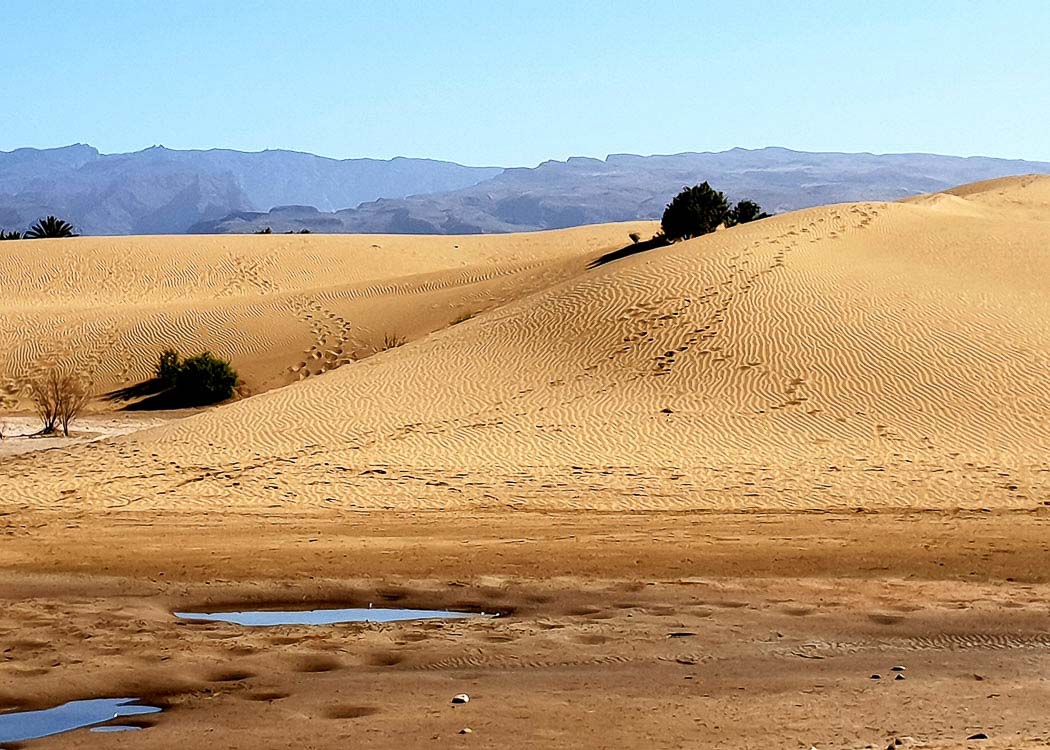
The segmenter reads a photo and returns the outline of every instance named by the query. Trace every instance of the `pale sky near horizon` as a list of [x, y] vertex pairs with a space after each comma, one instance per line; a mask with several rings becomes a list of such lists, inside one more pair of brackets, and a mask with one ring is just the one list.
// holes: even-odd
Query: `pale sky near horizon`
[[87, 142], [110, 154], [161, 144], [173, 148], [295, 149], [338, 158], [412, 156], [448, 159], [472, 165], [531, 166], [545, 159], [624, 152], [648, 154], [776, 145], [805, 150], [942, 153], [1050, 160], [1050, 3], [1045, 0], [960, 0], [665, 2], [502, 2], [408, 2], [161, 0], [0, 0], [5, 35], [0, 58], [0, 150]]

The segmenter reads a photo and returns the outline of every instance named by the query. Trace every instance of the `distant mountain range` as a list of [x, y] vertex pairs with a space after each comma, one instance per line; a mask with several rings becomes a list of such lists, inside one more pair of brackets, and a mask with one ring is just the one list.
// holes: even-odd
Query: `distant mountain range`
[[248, 233], [268, 228], [275, 232], [477, 233], [538, 230], [601, 222], [659, 218], [666, 203], [681, 187], [707, 180], [734, 199], [748, 197], [774, 213], [828, 203], [862, 200], [892, 200], [984, 179], [1037, 172], [1050, 174], [1050, 163], [990, 158], [908, 154], [886, 155], [800, 152], [779, 148], [654, 156], [612, 155], [604, 160], [580, 157], [546, 162], [534, 168], [467, 167], [449, 162], [408, 158], [335, 160], [303, 153], [277, 150], [250, 153], [227, 150], [181, 151], [157, 147], [129, 154], [104, 155], [86, 144], [56, 149], [0, 152], [0, 228], [20, 229], [49, 212], [71, 221], [83, 234]]
[[466, 167], [448, 162], [409, 158], [336, 160], [304, 153], [277, 150], [249, 153], [228, 150], [186, 151], [155, 147], [134, 153], [105, 155], [90, 146], [80, 144], [63, 148], [43, 150], [25, 149], [0, 153], [0, 228], [22, 229], [44, 214], [56, 214], [71, 222], [81, 234], [139, 234], [184, 233], [200, 222], [220, 219], [234, 212], [267, 210], [283, 204], [306, 204], [329, 211], [383, 198], [400, 198], [418, 193], [446, 191], [465, 187], [501, 173], [503, 169]]

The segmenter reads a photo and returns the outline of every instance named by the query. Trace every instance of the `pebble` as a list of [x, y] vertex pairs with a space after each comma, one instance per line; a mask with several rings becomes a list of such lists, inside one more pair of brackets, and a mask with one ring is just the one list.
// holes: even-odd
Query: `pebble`
[[988, 740], [988, 735], [982, 732], [980, 733], [976, 733], [966, 738], [969, 740]]
[[454, 696], [451, 701], [452, 703], [457, 705], [464, 704], [468, 703], [470, 699], [468, 695], [464, 693], [462, 693]]
[[900, 680], [905, 680], [905, 676], [899, 673], [895, 676], [895, 680], [901, 681]]
[[870, 679], [875, 680], [881, 680], [881, 675], [879, 674], [872, 674], [870, 678]]
[[466, 727], [459, 731], [459, 734], [464, 735], [473, 733], [473, 732], [472, 728]]
[[891, 667], [891, 671], [896, 672], [902, 672], [906, 671], [906, 667], [898, 665], [896, 666]]

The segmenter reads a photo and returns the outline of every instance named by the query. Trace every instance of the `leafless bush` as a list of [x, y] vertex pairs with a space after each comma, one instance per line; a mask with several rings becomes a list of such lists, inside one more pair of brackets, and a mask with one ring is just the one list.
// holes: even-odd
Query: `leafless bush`
[[89, 399], [90, 395], [86, 386], [81, 379], [70, 373], [64, 373], [52, 368], [43, 376], [30, 383], [30, 391], [35, 410], [42, 423], [41, 434], [54, 434], [60, 425], [64, 435], [69, 436], [69, 425], [77, 418]]
[[389, 333], [384, 336], [381, 352], [404, 345], [408, 341], [405, 337], [394, 334], [389, 334]]

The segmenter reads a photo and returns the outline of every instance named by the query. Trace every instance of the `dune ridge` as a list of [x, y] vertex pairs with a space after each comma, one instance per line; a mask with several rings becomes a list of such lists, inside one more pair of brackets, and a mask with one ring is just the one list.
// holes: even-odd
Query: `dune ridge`
[[[1050, 490], [1050, 303], [1043, 290], [1050, 273], [1050, 225], [1045, 216], [1050, 176], [999, 180], [905, 202], [834, 205], [791, 213], [588, 269], [601, 242], [573, 244], [577, 256], [483, 315], [360, 362], [163, 427], [85, 447], [18, 459], [7, 501], [50, 506], [265, 508], [590, 508], [598, 510], [904, 510], [959, 508], [1038, 510]], [[574, 230], [618, 236], [625, 230], [617, 227]], [[54, 490], [41, 489], [40, 473], [52, 475]]]

